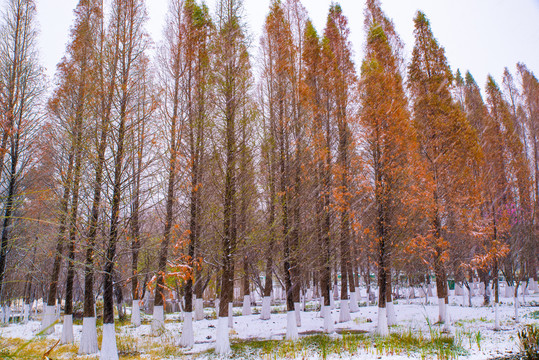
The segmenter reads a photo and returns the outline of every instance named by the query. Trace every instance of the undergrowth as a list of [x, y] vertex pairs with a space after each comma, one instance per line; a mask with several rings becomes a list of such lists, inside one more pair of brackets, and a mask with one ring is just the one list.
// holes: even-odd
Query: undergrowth
[[[363, 334], [349, 334], [345, 333], [341, 336], [315, 335], [304, 337], [295, 342], [278, 340], [247, 340], [235, 342], [231, 345], [232, 351], [231, 358], [238, 359], [252, 359], [308, 358], [314, 355], [322, 359], [335, 355], [342, 357], [348, 357], [361, 354], [371, 354], [379, 356], [383, 355], [387, 356], [396, 355], [407, 356], [418, 355], [422, 358], [433, 358], [443, 360], [455, 359], [466, 353], [460, 341], [456, 341], [454, 337], [438, 332], [433, 338], [423, 336], [421, 333], [415, 334], [410, 330], [405, 332], [391, 334], [387, 337], [382, 337]], [[200, 355], [212, 357], [216, 356], [212, 349]]]

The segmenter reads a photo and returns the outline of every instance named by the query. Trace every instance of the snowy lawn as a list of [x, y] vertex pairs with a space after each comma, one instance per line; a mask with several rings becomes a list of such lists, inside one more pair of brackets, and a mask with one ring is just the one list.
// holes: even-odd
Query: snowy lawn
[[[270, 320], [260, 320], [258, 314], [246, 316], [234, 316], [234, 327], [230, 332], [233, 352], [231, 358], [258, 358], [279, 359], [330, 358], [382, 359], [427, 358], [448, 359], [461, 357], [471, 359], [488, 359], [518, 352], [519, 348], [518, 332], [524, 324], [539, 324], [539, 294], [526, 296], [526, 303], [519, 309], [520, 323], [514, 321], [513, 299], [503, 299], [500, 308], [501, 331], [494, 331], [494, 310], [490, 307], [480, 307], [482, 297], [473, 297], [473, 308], [460, 306], [463, 297], [451, 297], [448, 310], [452, 325], [449, 333], [442, 332], [442, 326], [436, 323], [438, 314], [437, 298], [425, 306], [424, 299], [396, 301], [395, 308], [398, 324], [390, 329], [391, 335], [387, 338], [380, 338], [372, 335], [376, 326], [377, 306], [360, 306], [360, 311], [352, 314], [352, 321], [335, 324], [336, 333], [322, 336], [323, 320], [317, 311], [301, 312], [300, 341], [294, 343], [285, 341], [286, 317], [282, 307], [274, 307]], [[143, 315], [143, 324], [137, 329], [128, 324], [116, 324], [118, 348], [122, 359], [141, 359], [212, 358], [217, 322], [212, 309], [206, 309], [206, 319], [193, 322], [196, 346], [187, 350], [177, 346], [182, 327], [179, 313], [167, 315], [165, 331], [159, 334], [152, 333], [149, 315]], [[27, 325], [12, 324], [0, 328], [0, 359], [24, 346], [13, 358], [40, 358], [61, 338], [61, 324], [56, 324], [54, 333], [46, 338], [36, 337], [40, 329], [39, 321], [30, 321]], [[94, 358], [76, 356], [78, 346], [63, 346], [57, 345], [49, 354], [50, 359]], [[74, 326], [75, 344], [79, 344], [82, 326], [76, 322]], [[339, 309], [332, 311], [333, 320], [338, 320]], [[234, 314], [239, 314], [242, 308], [234, 308]], [[101, 326], [97, 332], [101, 342]], [[316, 303], [312, 302], [308, 308], [315, 308]], [[260, 308], [255, 306], [254, 311], [259, 312]]]

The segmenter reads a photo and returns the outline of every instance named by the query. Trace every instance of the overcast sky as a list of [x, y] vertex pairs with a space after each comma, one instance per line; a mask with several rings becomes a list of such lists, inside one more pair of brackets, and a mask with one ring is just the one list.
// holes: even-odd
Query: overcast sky
[[[487, 74], [491, 74], [499, 81], [506, 65], [514, 74], [516, 62], [522, 61], [537, 75], [539, 71], [539, 0], [382, 0], [382, 8], [394, 22], [398, 32], [405, 43], [408, 60], [413, 46], [413, 19], [417, 10], [422, 10], [429, 19], [435, 36], [445, 49], [452, 70], [470, 71], [480, 86], [484, 86]], [[41, 33], [41, 57], [49, 75], [52, 79], [57, 64], [63, 55], [73, 17], [73, 12], [78, 0], [37, 0], [38, 11]], [[357, 69], [362, 58], [365, 39], [363, 28], [363, 20], [364, 0], [340, 0], [344, 14], [348, 17]], [[253, 46], [258, 46], [262, 27], [269, 7], [270, 0], [244, 0], [246, 18], [253, 41]], [[146, 0], [149, 16], [148, 30], [155, 42], [160, 42], [168, 0]], [[322, 34], [331, 0], [303, 0], [303, 4], [306, 8], [319, 33]], [[217, 0], [205, 0], [213, 14]]]

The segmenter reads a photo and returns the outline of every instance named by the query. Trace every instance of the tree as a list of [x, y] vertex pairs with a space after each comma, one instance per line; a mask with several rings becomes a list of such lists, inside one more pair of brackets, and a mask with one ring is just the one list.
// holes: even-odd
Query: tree
[[112, 179], [112, 197], [109, 234], [106, 240], [105, 260], [103, 282], [104, 292], [103, 297], [104, 303], [103, 324], [103, 343], [101, 351], [101, 358], [118, 359], [114, 327], [113, 294], [113, 274], [117, 243], [120, 235], [120, 209], [125, 180], [126, 154], [126, 136], [129, 124], [132, 120], [133, 106], [133, 82], [137, 80], [133, 75], [137, 67], [144, 63], [145, 55], [144, 53], [148, 45], [147, 37], [144, 27], [146, 12], [143, 0], [115, 0], [112, 9], [111, 35], [115, 42], [114, 54], [118, 54], [118, 73], [116, 95], [114, 103], [116, 112], [114, 121], [111, 125], [110, 147], [113, 154]]
[[439, 303], [439, 321], [446, 322], [447, 287], [445, 263], [447, 259], [448, 244], [445, 230], [450, 214], [460, 214], [465, 218], [463, 212], [466, 208], [466, 204], [473, 200], [473, 188], [470, 183], [472, 169], [471, 164], [480, 154], [476, 137], [460, 108], [453, 101], [450, 90], [453, 76], [447, 63], [444, 51], [433, 36], [428, 19], [422, 12], [418, 12], [414, 20], [415, 43], [412, 55], [412, 60], [408, 68], [408, 85], [413, 103], [413, 111], [414, 125], [417, 131], [421, 154], [426, 163], [426, 180], [433, 185], [429, 201], [432, 205], [429, 212], [431, 226], [427, 235], [427, 246], [432, 255]]
[[330, 87], [330, 95], [333, 108], [329, 114], [334, 120], [338, 133], [337, 157], [335, 169], [335, 187], [332, 192], [335, 199], [335, 208], [340, 217], [340, 235], [339, 246], [340, 250], [341, 296], [340, 322], [345, 322], [350, 320], [348, 297], [349, 271], [351, 264], [350, 250], [351, 214], [350, 202], [351, 196], [349, 183], [350, 179], [350, 152], [352, 148], [352, 139], [351, 128], [353, 124], [353, 116], [356, 76], [352, 56], [351, 44], [348, 39], [349, 35], [348, 22], [339, 5], [331, 5], [329, 12], [328, 19], [324, 34], [324, 42], [323, 53], [327, 62], [325, 75], [330, 78], [326, 81]]
[[33, 0], [11, 0], [7, 4], [3, 14], [3, 25], [1, 29], [0, 52], [0, 99], [1, 113], [0, 118], [2, 138], [0, 157], [0, 174], [5, 189], [3, 210], [2, 229], [0, 244], [0, 302], [4, 302], [6, 265], [11, 239], [10, 231], [13, 224], [13, 215], [20, 205], [22, 192], [21, 183], [25, 176], [31, 159], [32, 144], [35, 139], [35, 133], [39, 126], [42, 118], [41, 103], [44, 92], [44, 76], [39, 62], [37, 50], [36, 8]]
[[[73, 311], [73, 282], [75, 274], [75, 245], [79, 227], [78, 223], [79, 201], [82, 174], [84, 170], [83, 161], [86, 157], [86, 148], [83, 141], [87, 136], [84, 131], [89, 122], [93, 85], [87, 80], [92, 78], [95, 45], [96, 15], [95, 5], [88, 1], [81, 1], [75, 11], [77, 18], [71, 35], [72, 41], [68, 47], [66, 56], [58, 67], [58, 78], [59, 84], [49, 104], [52, 114], [57, 117], [59, 121], [67, 124], [66, 135], [71, 141], [67, 172], [69, 176], [66, 180], [64, 194], [70, 198], [70, 211], [67, 203], [63, 203], [62, 216], [69, 216], [67, 224], [61, 226], [58, 246], [60, 247], [64, 241], [63, 228], [67, 225], [69, 229], [68, 256], [68, 265], [66, 281], [66, 291], [64, 325], [62, 333], [62, 343], [73, 343], [72, 315]], [[52, 284], [58, 282], [59, 258], [61, 251], [56, 255]], [[49, 295], [49, 306], [53, 306], [55, 286], [51, 286], [51, 291]], [[66, 219], [62, 219], [61, 223], [66, 223]]]
[[237, 0], [221, 0], [217, 5], [216, 34], [214, 49], [216, 56], [214, 65], [216, 113], [221, 129], [222, 143], [219, 144], [224, 154], [222, 165], [224, 169], [222, 249], [222, 264], [221, 268], [219, 322], [217, 328], [217, 334], [216, 353], [221, 354], [230, 352], [227, 318], [229, 314], [229, 305], [232, 301], [234, 284], [234, 259], [237, 242], [236, 214], [237, 208], [236, 180], [237, 176], [237, 156], [238, 146], [237, 141], [238, 121], [248, 100], [250, 79], [250, 66], [247, 40], [242, 22], [242, 2]]
[[379, 310], [377, 332], [382, 335], [388, 335], [386, 306], [387, 292], [392, 292], [388, 280], [391, 276], [391, 257], [396, 248], [397, 241], [404, 235], [403, 226], [412, 214], [410, 205], [412, 188], [415, 184], [412, 174], [418, 169], [416, 156], [417, 148], [416, 135], [411, 123], [407, 100], [404, 92], [403, 81], [399, 71], [398, 50], [392, 46], [381, 22], [392, 29], [392, 24], [388, 23], [384, 15], [378, 13], [379, 7], [373, 4], [368, 8], [366, 25], [369, 26], [366, 57], [362, 66], [360, 99], [361, 97], [361, 124], [365, 131], [365, 161], [368, 166], [369, 179], [372, 189], [372, 200], [375, 214], [374, 231], [377, 247], [378, 278], [379, 288]]
[[[532, 216], [533, 224], [533, 236], [531, 240], [532, 247], [536, 250], [530, 252], [530, 257], [531, 261], [529, 269], [536, 282], [537, 280], [537, 260], [538, 256], [537, 251], [537, 238], [539, 222], [539, 128], [539, 82], [535, 74], [528, 69], [524, 63], [518, 63], [517, 67], [522, 83], [522, 106], [521, 110], [523, 123], [521, 127], [527, 129], [531, 150], [531, 165], [533, 176], [533, 199], [534, 199]], [[523, 136], [523, 143], [527, 138]], [[528, 153], [526, 145], [526, 153]]]
[[270, 182], [276, 181], [278, 185], [278, 203], [280, 210], [281, 237], [283, 242], [283, 271], [287, 303], [287, 338], [292, 339], [297, 338], [297, 330], [294, 309], [292, 269], [294, 265], [292, 255], [292, 236], [294, 232], [292, 224], [290, 190], [292, 183], [290, 178], [291, 166], [291, 129], [295, 126], [293, 116], [295, 110], [291, 101], [294, 97], [293, 88], [293, 66], [294, 50], [290, 24], [286, 18], [283, 5], [276, 0], [272, 5], [266, 20], [262, 42], [264, 60], [264, 81], [268, 83], [264, 85], [269, 117], [267, 124], [271, 128], [266, 132], [270, 136], [269, 141], [274, 142], [274, 153], [270, 154], [275, 162], [267, 170], [276, 172], [276, 179], [271, 178]]
[[[489, 252], [493, 262], [493, 274], [495, 289], [495, 301], [496, 313], [499, 300], [499, 294], [498, 274], [500, 262], [505, 256], [503, 272], [509, 285], [515, 281], [515, 316], [518, 321], [517, 291], [521, 279], [515, 277], [517, 265], [521, 262], [521, 273], [525, 275], [525, 261], [520, 261], [524, 257], [522, 251], [530, 233], [526, 215], [530, 206], [529, 169], [526, 163], [524, 149], [515, 127], [515, 119], [511, 114], [509, 104], [503, 99], [501, 90], [490, 75], [487, 80], [487, 101], [489, 112], [488, 122], [485, 131], [485, 153], [490, 157], [487, 161], [487, 168], [485, 172], [487, 188], [486, 199], [488, 203], [492, 228], [491, 248]], [[498, 315], [496, 317], [495, 329], [499, 329]], [[519, 231], [520, 226], [525, 231]]]

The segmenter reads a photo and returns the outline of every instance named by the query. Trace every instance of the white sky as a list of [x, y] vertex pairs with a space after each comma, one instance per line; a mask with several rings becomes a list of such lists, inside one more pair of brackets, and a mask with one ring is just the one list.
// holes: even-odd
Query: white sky
[[[461, 72], [470, 71], [480, 86], [485, 84], [487, 74], [492, 74], [499, 82], [505, 65], [515, 74], [515, 64], [522, 60], [537, 76], [539, 72], [539, 0], [382, 0], [383, 11], [394, 21], [397, 31], [405, 43], [407, 55], [411, 54], [413, 46], [413, 17], [418, 9], [423, 11], [429, 19], [435, 36], [444, 48], [453, 71], [460, 67]], [[57, 64], [63, 55], [73, 17], [73, 12], [78, 0], [36, 0], [41, 31], [41, 57], [48, 74], [52, 79]], [[364, 0], [341, 0], [340, 3], [349, 22], [356, 63], [358, 70], [363, 53], [365, 38], [363, 27]], [[258, 46], [262, 27], [269, 8], [270, 0], [244, 0], [247, 21], [254, 46]], [[160, 42], [168, 0], [146, 0], [149, 16], [148, 30], [155, 42]], [[307, 9], [310, 17], [321, 35], [331, 0], [303, 0], [303, 4]], [[205, 0], [211, 11], [215, 9], [216, 0]]]

